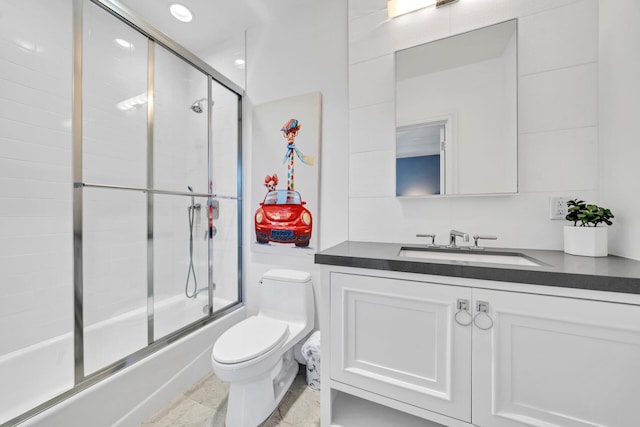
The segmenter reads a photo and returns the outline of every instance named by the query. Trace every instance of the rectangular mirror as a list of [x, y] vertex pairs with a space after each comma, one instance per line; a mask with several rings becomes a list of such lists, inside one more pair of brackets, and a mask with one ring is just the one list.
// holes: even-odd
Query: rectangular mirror
[[517, 20], [513, 20], [398, 51], [395, 56], [396, 72], [396, 196], [466, 195], [517, 193]]

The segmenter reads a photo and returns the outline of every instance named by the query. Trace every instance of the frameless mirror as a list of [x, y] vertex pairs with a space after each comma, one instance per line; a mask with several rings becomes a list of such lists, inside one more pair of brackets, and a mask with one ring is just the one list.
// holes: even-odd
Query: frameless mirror
[[517, 187], [517, 20], [505, 22], [410, 48], [396, 52], [396, 196], [462, 195], [516, 193]]

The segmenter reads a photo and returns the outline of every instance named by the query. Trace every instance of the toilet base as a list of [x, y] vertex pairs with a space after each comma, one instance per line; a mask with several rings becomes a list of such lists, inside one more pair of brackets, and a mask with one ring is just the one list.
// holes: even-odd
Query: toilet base
[[289, 349], [283, 356], [276, 365], [264, 375], [247, 382], [231, 382], [228, 399], [226, 419], [226, 427], [256, 427], [268, 418], [270, 414], [274, 411], [291, 385], [298, 371], [298, 365], [293, 355], [293, 349]]

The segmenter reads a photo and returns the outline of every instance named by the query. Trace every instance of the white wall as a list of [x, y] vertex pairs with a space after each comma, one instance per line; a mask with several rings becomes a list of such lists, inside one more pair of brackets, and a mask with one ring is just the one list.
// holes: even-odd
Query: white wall
[[640, 40], [640, 2], [633, 0], [621, 0], [613, 2], [605, 0], [599, 2], [599, 28], [600, 32], [599, 57], [599, 125], [599, 150], [601, 177], [601, 200], [615, 214], [614, 225], [611, 229], [609, 247], [611, 253], [640, 260], [640, 200], [637, 195], [640, 184], [640, 142], [637, 124], [640, 117], [640, 48], [638, 44]]
[[248, 29], [247, 34], [247, 94], [244, 115], [244, 141], [245, 201], [244, 206], [245, 280], [249, 313], [257, 311], [260, 276], [269, 268], [291, 268], [313, 272], [315, 285], [319, 284], [318, 269], [311, 256], [289, 257], [253, 252], [249, 249], [254, 238], [254, 233], [250, 200], [256, 199], [250, 193], [252, 155], [251, 106], [275, 100], [317, 91], [322, 92], [322, 132], [320, 166], [320, 209], [318, 226], [320, 249], [327, 248], [347, 239], [348, 194], [347, 190], [348, 170], [347, 49], [345, 41], [347, 37], [346, 2], [339, 0], [310, 3], [304, 10], [294, 10], [283, 19], [258, 28]]
[[[349, 236], [350, 240], [401, 242], [420, 242], [415, 233], [436, 232], [438, 243], [445, 243], [451, 227], [471, 233], [498, 235], [496, 246], [554, 249], [562, 249], [562, 221], [549, 221], [549, 197], [553, 195], [578, 197], [598, 202], [598, 31], [598, 0], [482, 1], [460, 1], [441, 8], [430, 7], [390, 20], [386, 17], [386, 0], [349, 0], [349, 106], [350, 110], [349, 211]], [[394, 51], [514, 18], [519, 18], [519, 194], [514, 196], [401, 199], [394, 198]]]

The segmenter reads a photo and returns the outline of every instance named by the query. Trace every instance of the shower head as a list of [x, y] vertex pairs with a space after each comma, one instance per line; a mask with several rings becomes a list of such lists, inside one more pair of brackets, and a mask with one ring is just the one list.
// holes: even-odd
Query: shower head
[[[204, 104], [207, 100], [207, 98], [202, 98], [193, 102], [193, 103], [190, 107], [190, 109], [194, 112], [199, 114], [203, 112], [203, 108]], [[214, 103], [212, 100], [210, 104], [212, 107]]]

